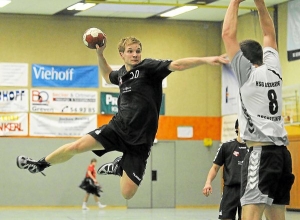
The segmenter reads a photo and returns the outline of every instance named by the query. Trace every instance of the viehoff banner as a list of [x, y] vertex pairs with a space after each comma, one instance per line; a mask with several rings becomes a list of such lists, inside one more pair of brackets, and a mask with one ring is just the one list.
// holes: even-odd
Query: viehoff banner
[[58, 66], [50, 65], [32, 64], [32, 87], [53, 87], [76, 88], [99, 88], [98, 66]]

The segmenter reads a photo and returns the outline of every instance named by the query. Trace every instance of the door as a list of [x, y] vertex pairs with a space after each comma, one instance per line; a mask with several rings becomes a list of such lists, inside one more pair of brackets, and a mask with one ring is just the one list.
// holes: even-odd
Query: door
[[175, 142], [159, 142], [152, 147], [152, 204], [152, 208], [174, 208], [175, 206]]

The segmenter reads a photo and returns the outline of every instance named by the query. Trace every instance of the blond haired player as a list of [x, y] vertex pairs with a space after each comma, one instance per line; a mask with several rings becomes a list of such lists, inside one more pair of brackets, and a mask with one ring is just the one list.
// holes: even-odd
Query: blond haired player
[[[104, 56], [104, 51], [106, 46], [106, 42], [102, 47], [97, 46], [96, 52], [101, 73], [107, 83], [111, 83], [119, 86], [120, 94], [118, 100], [118, 113], [113, 117], [109, 123], [98, 128], [90, 132], [76, 141], [62, 146], [44, 158], [38, 161], [32, 160], [26, 156], [18, 156], [17, 161], [18, 168], [27, 169], [32, 173], [40, 172], [48, 166], [65, 162], [77, 154], [89, 151], [93, 151], [99, 156], [111, 151], [118, 151], [123, 153], [122, 157], [117, 158], [112, 163], [106, 164], [99, 169], [97, 173], [104, 174], [110, 174], [122, 176], [120, 182], [122, 195], [126, 199], [132, 198], [136, 192], [143, 178], [147, 160], [158, 128], [159, 112], [162, 99], [162, 80], [174, 71], [181, 71], [199, 66], [205, 64], [216, 65], [229, 62], [224, 56], [200, 57], [192, 57], [173, 60], [142, 59], [142, 44], [136, 37], [128, 37], [121, 39], [118, 47], [119, 55], [125, 64], [119, 70], [113, 71], [111, 67], [107, 62]], [[184, 78], [189, 76], [183, 73]]]

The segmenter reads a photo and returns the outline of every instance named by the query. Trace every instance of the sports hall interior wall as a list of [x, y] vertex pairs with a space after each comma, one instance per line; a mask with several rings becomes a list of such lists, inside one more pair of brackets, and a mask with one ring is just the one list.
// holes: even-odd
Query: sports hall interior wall
[[[219, 146], [216, 141], [210, 148], [204, 147], [202, 141], [161, 141], [153, 146], [153, 151], [149, 158], [144, 179], [135, 197], [127, 203], [125, 199], [121, 196], [119, 184], [119, 178], [115, 176], [97, 176], [98, 180], [103, 187], [104, 193], [101, 198], [101, 202], [110, 206], [127, 206], [131, 208], [152, 208], [152, 198], [161, 198], [160, 200], [167, 199], [167, 202], [174, 206], [194, 206], [217, 205], [221, 197], [220, 174], [215, 180], [213, 184], [214, 192], [208, 199], [202, 195], [202, 188], [204, 185], [207, 173], [211, 166], [211, 163]], [[1, 151], [1, 165], [6, 166], [1, 172], [2, 178], [0, 190], [0, 206], [80, 206], [85, 192], [78, 187], [85, 175], [86, 169], [90, 161], [95, 155], [91, 152], [78, 155], [66, 163], [57, 165], [45, 170], [46, 177], [41, 174], [31, 174], [27, 171], [17, 169], [15, 159], [18, 154], [30, 155], [33, 158], [39, 158], [54, 150], [58, 146], [76, 140], [71, 138], [54, 138], [48, 139], [30, 138], [2, 138], [0, 143]], [[112, 152], [98, 159], [97, 165], [111, 161], [121, 153], [117, 152]], [[163, 181], [163, 173], [159, 167], [167, 168], [167, 176], [172, 171], [171, 178]], [[151, 181], [151, 170], [157, 170], [157, 181]], [[152, 163], [154, 157], [162, 157], [157, 164]], [[93, 207], [94, 203], [91, 197], [88, 204]], [[156, 205], [156, 206], [165, 207], [165, 203]], [[169, 149], [164, 149], [167, 144]], [[158, 191], [165, 188], [166, 190]], [[170, 187], [173, 187], [170, 192]]]
[[[90, 27], [97, 27], [104, 31], [107, 35], [107, 46], [104, 53], [108, 62], [113, 65], [119, 65], [123, 64], [122, 60], [119, 56], [117, 48], [117, 44], [121, 38], [132, 35], [137, 37], [142, 41], [143, 47], [142, 58], [175, 59], [192, 56], [208, 56], [220, 54], [220, 23], [185, 22], [181, 21], [116, 19], [71, 17], [65, 16], [44, 16], [22, 15], [12, 15], [0, 14], [0, 27], [2, 31], [0, 46], [1, 47], [0, 58], [1, 62], [18, 62], [46, 64], [63, 65], [97, 65], [97, 60], [95, 51], [85, 47], [82, 41], [83, 32]], [[182, 72], [176, 72], [171, 74], [168, 78], [168, 87], [163, 91], [166, 95], [166, 115], [184, 116], [188, 115], [197, 116], [220, 116], [220, 67], [214, 67], [203, 65], [203, 66]], [[98, 91], [106, 91], [101, 86]], [[116, 90], [108, 89], [108, 91], [118, 91]]]
[[[143, 46], [143, 57], [170, 59], [192, 56], [207, 56], [221, 54], [224, 50], [221, 38], [221, 24], [206, 22], [170, 21], [90, 18], [0, 14], [0, 28], [1, 32], [0, 49], [0, 62], [24, 62], [30, 64], [34, 63], [60, 65], [97, 65], [95, 51], [86, 48], [83, 44], [81, 38], [85, 29], [95, 26], [101, 29], [108, 35], [108, 43], [105, 52], [105, 56], [110, 64], [117, 65], [123, 64], [117, 52], [117, 44], [121, 37], [133, 35], [141, 39]], [[84, 194], [78, 187], [85, 173], [86, 167], [93, 156], [92, 152], [79, 155], [65, 164], [55, 166], [45, 171], [46, 177], [39, 174], [32, 175], [16, 168], [15, 161], [16, 156], [23, 154], [36, 158], [44, 156], [62, 144], [75, 140], [71, 138], [24, 138], [2, 137], [0, 141], [1, 154], [2, 176], [0, 191], [0, 206], [59, 206], [80, 205]], [[221, 117], [221, 67], [213, 67], [204, 65], [195, 69], [172, 73], [168, 78], [168, 87], [163, 91], [166, 95], [166, 116]], [[210, 148], [204, 147], [202, 140], [195, 141], [181, 140], [174, 140], [175, 150], [175, 205], [218, 205], [221, 193], [221, 179], [219, 174], [213, 185], [215, 190], [212, 197], [207, 198], [202, 195], [202, 188], [205, 182], [206, 176], [219, 145], [220, 139], [216, 139]], [[138, 201], [148, 207], [150, 200], [141, 198], [151, 187], [150, 174], [146, 173], [145, 180], [135, 198], [127, 204], [120, 195], [118, 178], [107, 176], [98, 178], [104, 189], [103, 202], [109, 205], [120, 206], [134, 206]], [[279, 8], [279, 50], [283, 72], [284, 85], [300, 84], [300, 79], [296, 74], [300, 61], [288, 62], [286, 56], [286, 26], [287, 9], [286, 4], [281, 4]], [[239, 18], [239, 26], [238, 35], [240, 39], [253, 38], [257, 40], [261, 40], [261, 32], [258, 24], [258, 20], [251, 15], [246, 15]], [[98, 165], [116, 157], [118, 153], [111, 153], [98, 160]], [[97, 91], [118, 92], [114, 89], [105, 89], [101, 87]], [[292, 129], [296, 136], [300, 134], [296, 130]], [[162, 139], [159, 144], [163, 144], [168, 141]], [[10, 89], [5, 86], [0, 89]], [[152, 170], [148, 167], [147, 172]]]
[[[82, 34], [88, 27], [97, 27], [103, 30], [108, 36], [108, 41], [105, 56], [111, 65], [121, 65], [122, 61], [118, 54], [117, 44], [122, 37], [133, 35], [139, 38], [143, 44], [143, 58], [148, 57], [166, 59], [175, 59], [192, 56], [208, 56], [220, 54], [220, 24], [205, 22], [186, 22], [146, 20], [115, 19], [88, 18], [0, 14], [0, 29], [2, 33], [0, 44], [0, 62], [24, 62], [29, 64], [78, 65], [97, 65], [97, 60], [95, 51], [86, 48], [82, 42]], [[2, 181], [0, 205], [5, 206], [36, 206], [41, 205], [58, 206], [81, 205], [84, 193], [78, 186], [83, 178], [90, 159], [94, 156], [92, 152], [80, 155], [63, 165], [57, 165], [46, 171], [46, 178], [40, 174], [32, 175], [17, 168], [15, 164], [15, 157], [21, 154], [29, 155], [33, 158], [39, 158], [46, 155], [57, 147], [75, 139], [67, 138], [26, 138], [2, 137], [0, 144], [3, 159], [1, 163], [9, 166], [3, 171], [6, 181]], [[204, 66], [187, 71], [172, 73], [168, 78], [168, 86], [164, 91], [166, 98], [166, 116], [172, 116], [213, 117], [220, 121], [220, 98], [221, 68]], [[173, 205], [217, 205], [221, 196], [220, 190], [221, 182], [219, 176], [215, 182], [215, 194], [209, 198], [205, 198], [201, 193], [207, 174], [219, 144], [218, 136], [210, 148], [204, 147], [202, 140], [194, 141], [176, 141], [176, 167], [175, 191], [169, 196], [176, 199]], [[110, 205], [119, 206], [127, 205], [125, 200], [121, 197], [119, 189], [119, 178], [109, 177], [97, 177], [104, 188], [103, 203]], [[151, 187], [151, 182], [147, 175], [134, 199], [129, 201], [129, 206], [149, 206], [151, 201], [141, 197], [150, 196], [146, 193]], [[114, 158], [115, 154], [111, 153], [98, 160], [98, 165]], [[104, 89], [100, 86], [99, 91], [119, 92], [115, 89]], [[163, 138], [158, 144], [164, 144]], [[151, 172], [151, 167], [148, 167], [147, 172]], [[218, 125], [217, 134], [221, 131]], [[29, 75], [29, 90], [31, 80]], [[182, 168], [185, 173], [179, 173]], [[2, 87], [3, 90], [11, 87]]]

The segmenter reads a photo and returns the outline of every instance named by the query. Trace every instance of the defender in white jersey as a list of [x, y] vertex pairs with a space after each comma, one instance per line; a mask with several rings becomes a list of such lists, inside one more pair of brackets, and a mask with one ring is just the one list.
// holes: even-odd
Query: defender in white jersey
[[258, 10], [260, 22], [263, 33], [263, 47], [257, 42], [253, 40], [246, 40], [239, 43], [236, 36], [237, 28], [238, 11], [239, 5], [243, 0], [231, 0], [224, 19], [222, 37], [225, 45], [226, 51], [238, 80], [240, 96], [238, 118], [240, 126], [240, 135], [250, 149], [244, 160], [242, 168], [241, 191], [241, 204], [243, 208], [242, 220], [260, 220], [264, 212], [268, 220], [281, 220], [285, 219], [285, 205], [289, 204], [290, 196], [290, 190], [294, 180], [294, 176], [292, 173], [292, 164], [290, 154], [286, 147], [288, 140], [281, 114], [282, 108], [282, 78], [279, 58], [277, 50], [276, 36], [274, 25], [263, 0], [254, 0]]

